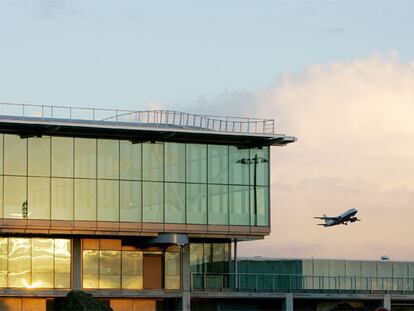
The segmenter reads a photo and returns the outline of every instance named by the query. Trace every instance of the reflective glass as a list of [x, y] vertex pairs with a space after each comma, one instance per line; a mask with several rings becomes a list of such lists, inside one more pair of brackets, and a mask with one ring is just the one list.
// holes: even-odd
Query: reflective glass
[[187, 144], [186, 149], [187, 178], [187, 182], [194, 182], [203, 183], [207, 182], [207, 145], [191, 144]]
[[51, 181], [52, 182], [51, 189], [51, 203], [52, 209], [51, 211], [53, 220], [73, 220], [73, 187], [73, 179], [61, 178], [52, 178]]
[[98, 180], [98, 221], [119, 221], [119, 181], [107, 180]]
[[0, 174], [3, 174], [3, 149], [4, 151], [3, 147], [4, 135], [2, 134], [0, 134]]
[[192, 224], [207, 224], [207, 189], [206, 185], [200, 184], [187, 184], [187, 223]]
[[3, 198], [3, 177], [4, 176], [0, 175], [0, 216], [1, 218], [5, 217], [4, 215]]
[[143, 289], [143, 252], [137, 251], [122, 251], [122, 288], [127, 289]]
[[228, 153], [229, 147], [222, 145], [208, 145], [208, 182], [213, 183], [228, 184], [229, 180], [228, 171], [228, 161], [229, 163]]
[[163, 183], [157, 182], [143, 182], [143, 222], [152, 222], [156, 223], [163, 222]]
[[118, 140], [114, 140], [98, 139], [98, 178], [102, 178], [117, 179], [119, 178], [119, 165], [120, 161], [119, 154], [119, 148], [120, 148]]
[[120, 181], [120, 221], [131, 222], [141, 222], [141, 182], [131, 181]]
[[165, 183], [165, 223], [185, 223], [185, 184], [179, 183]]
[[28, 218], [33, 219], [50, 219], [50, 178], [36, 177], [28, 177]]
[[8, 238], [4, 237], [0, 237], [0, 287], [7, 287], [7, 283], [8, 265]]
[[96, 178], [96, 160], [97, 156], [96, 149], [96, 139], [75, 138], [75, 177], [86, 178]]
[[52, 145], [52, 157], [51, 155], [52, 161], [51, 165], [52, 171], [52, 176], [61, 177], [73, 177], [73, 171], [74, 163], [73, 159], [74, 153], [74, 139], [65, 137], [51, 137]]
[[[255, 191], [255, 187], [251, 187], [251, 198], [252, 202], [251, 223], [255, 224], [254, 218], [255, 208], [255, 203], [256, 205], [257, 217], [257, 221], [256, 226], [269, 226], [269, 196], [268, 187], [261, 187], [257, 186]], [[256, 190], [256, 196], [253, 194]], [[254, 201], [256, 197], [256, 202]]]
[[[250, 166], [251, 185], [257, 184], [258, 185], [269, 186], [269, 151], [268, 147], [264, 147], [261, 149], [255, 148], [250, 150], [250, 156], [252, 160]], [[254, 174], [256, 170], [256, 175]]]
[[249, 149], [239, 149], [234, 146], [229, 146], [229, 184], [234, 184], [249, 185], [249, 167], [251, 162]]
[[165, 143], [165, 180], [168, 181], [185, 182], [185, 144], [173, 143]]
[[229, 186], [229, 203], [230, 221], [230, 225], [249, 225], [250, 216], [249, 207], [249, 186]]
[[75, 193], [74, 197], [75, 215], [75, 220], [89, 220], [96, 221], [96, 180], [91, 180], [75, 179]]
[[27, 175], [27, 139], [22, 139], [17, 135], [12, 135], [4, 134], [4, 174], [15, 175]]
[[27, 238], [9, 238], [9, 249], [8, 253], [9, 257], [8, 264], [8, 287], [20, 287], [29, 288], [31, 285], [31, 239]]
[[163, 181], [163, 143], [143, 143], [143, 179], [151, 181]]
[[28, 175], [33, 176], [50, 176], [50, 137], [46, 136], [41, 137], [28, 138]]
[[130, 180], [141, 180], [141, 144], [134, 144], [129, 141], [120, 141], [120, 178]]
[[208, 185], [208, 220], [209, 224], [222, 225], [226, 225], [229, 223], [228, 204], [228, 185]]
[[165, 289], [180, 289], [180, 265], [181, 267], [180, 253], [178, 252], [165, 252]]
[[199, 243], [191, 243], [190, 246], [190, 258], [191, 272], [203, 272], [203, 257], [204, 259], [203, 250], [203, 244]]
[[26, 181], [26, 177], [4, 176], [4, 218], [27, 218], [28, 215], [27, 212]]
[[70, 288], [70, 284], [71, 276], [70, 272], [71, 266], [71, 251], [70, 247], [71, 245], [69, 239], [55, 239], [54, 242], [55, 243], [54, 247], [55, 256], [54, 260], [55, 282], [55, 288]]
[[38, 238], [32, 238], [32, 281], [31, 288], [53, 288], [54, 278], [53, 274], [54, 262], [54, 239]]
[[119, 289], [121, 284], [121, 251], [104, 250], [106, 251], [100, 251], [99, 266], [100, 275], [99, 276], [99, 288], [114, 289]]
[[83, 259], [82, 263], [83, 271], [82, 275], [83, 279], [83, 288], [99, 288], [99, 250], [83, 250]]

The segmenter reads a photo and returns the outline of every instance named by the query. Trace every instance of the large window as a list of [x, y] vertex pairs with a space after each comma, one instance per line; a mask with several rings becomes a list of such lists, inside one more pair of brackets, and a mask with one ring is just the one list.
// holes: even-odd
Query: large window
[[0, 237], [0, 287], [21, 288], [70, 288], [71, 250], [70, 239], [33, 238]]
[[251, 148], [228, 145], [180, 143], [166, 142], [138, 143], [125, 140], [80, 138], [45, 136], [41, 137], [23, 138], [17, 135], [0, 134], [0, 177], [0, 215], [6, 218], [60, 220], [131, 222], [256, 226], [269, 226], [269, 147]]

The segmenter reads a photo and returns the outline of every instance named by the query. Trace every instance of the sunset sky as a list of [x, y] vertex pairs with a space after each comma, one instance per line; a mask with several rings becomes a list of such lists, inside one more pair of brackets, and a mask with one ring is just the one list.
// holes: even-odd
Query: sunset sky
[[[225, 115], [275, 118], [277, 132], [299, 137], [296, 143], [283, 148], [272, 147], [272, 234], [263, 241], [240, 243], [239, 253], [244, 256], [377, 259], [384, 254], [395, 260], [414, 260], [413, 232], [414, 202], [414, 43], [412, 39], [414, 2], [410, 1], [191, 1], [56, 1], [36, 0], [16, 1], [0, 0], [0, 102], [7, 102], [145, 110], [159, 108]], [[317, 226], [313, 216], [339, 214], [350, 208], [357, 208], [362, 222], [329, 228]]]

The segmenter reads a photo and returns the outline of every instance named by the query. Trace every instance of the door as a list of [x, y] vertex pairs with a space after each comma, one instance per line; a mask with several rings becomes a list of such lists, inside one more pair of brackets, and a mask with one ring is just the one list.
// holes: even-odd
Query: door
[[145, 255], [144, 253], [143, 260], [143, 285], [144, 289], [162, 289], [163, 279], [162, 255]]

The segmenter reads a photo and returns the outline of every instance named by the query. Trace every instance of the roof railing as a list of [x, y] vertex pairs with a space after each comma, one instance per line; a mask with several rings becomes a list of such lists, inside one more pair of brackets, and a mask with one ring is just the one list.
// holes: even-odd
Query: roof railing
[[274, 120], [270, 119], [264, 119], [220, 116], [203, 115], [167, 110], [156, 110], [138, 111], [114, 109], [56, 106], [8, 103], [0, 103], [0, 119], [14, 120], [40, 121], [45, 122], [74, 123], [122, 126], [168, 128], [186, 129], [196, 131], [206, 131], [236, 133], [257, 134], [274, 134]]

